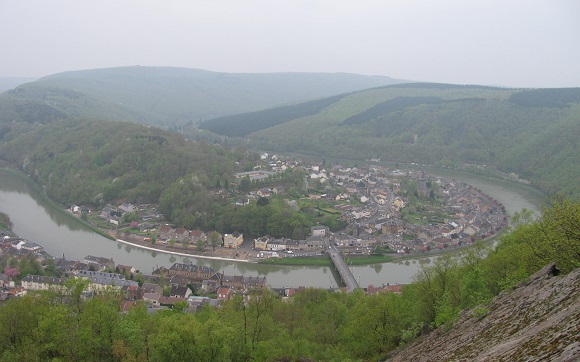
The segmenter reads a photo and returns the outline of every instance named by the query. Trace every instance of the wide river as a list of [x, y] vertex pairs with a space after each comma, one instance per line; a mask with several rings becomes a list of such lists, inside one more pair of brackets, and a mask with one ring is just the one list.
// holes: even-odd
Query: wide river
[[[159, 266], [170, 267], [174, 262], [193, 263], [209, 266], [215, 270], [231, 275], [266, 276], [269, 285], [273, 287], [297, 286], [332, 288], [337, 286], [333, 270], [328, 267], [304, 267], [276, 266], [176, 256], [163, 253], [144, 250], [107, 239], [87, 229], [59, 209], [50, 204], [32, 187], [20, 177], [0, 169], [0, 211], [9, 215], [13, 223], [13, 231], [21, 237], [43, 246], [48, 253], [54, 256], [64, 256], [68, 259], [81, 260], [87, 255], [112, 257], [116, 264], [133, 265], [144, 273], [149, 273]], [[462, 181], [478, 188], [503, 204], [509, 216], [523, 208], [538, 211], [545, 196], [541, 193], [523, 185], [447, 170], [430, 170], [433, 174]], [[377, 286], [382, 284], [409, 283], [419, 268], [421, 259], [364, 266], [352, 266], [351, 270], [362, 288], [371, 284]]]

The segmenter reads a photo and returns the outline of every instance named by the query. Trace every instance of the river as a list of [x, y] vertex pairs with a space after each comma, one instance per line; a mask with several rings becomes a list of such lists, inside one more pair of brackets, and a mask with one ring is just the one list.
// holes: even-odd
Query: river
[[[266, 276], [269, 285], [273, 287], [298, 286], [330, 288], [338, 287], [330, 267], [299, 267], [266, 265], [175, 256], [159, 252], [147, 251], [111, 240], [105, 238], [87, 229], [68, 215], [45, 200], [42, 195], [21, 177], [0, 169], [0, 211], [9, 215], [13, 225], [13, 231], [21, 237], [43, 246], [46, 252], [54, 256], [64, 256], [68, 259], [81, 260], [87, 255], [112, 257], [116, 264], [131, 265], [145, 273], [149, 273], [156, 268], [161, 266], [170, 267], [174, 262], [193, 263], [209, 266], [215, 270], [231, 275]], [[524, 208], [538, 212], [544, 196], [539, 192], [527, 186], [448, 170], [430, 170], [433, 174], [466, 182], [495, 198], [505, 206], [508, 216]], [[353, 273], [362, 288], [370, 284], [377, 286], [384, 283], [399, 284], [409, 283], [420, 266], [420, 260], [409, 260], [402, 262], [397, 262], [351, 267]]]

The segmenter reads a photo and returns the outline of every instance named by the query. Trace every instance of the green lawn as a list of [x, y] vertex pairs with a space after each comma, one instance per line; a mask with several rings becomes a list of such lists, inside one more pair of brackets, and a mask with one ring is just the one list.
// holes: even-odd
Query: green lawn
[[[274, 258], [266, 259], [258, 261], [260, 264], [283, 265], [310, 266], [331, 266], [332, 264], [329, 256], [324, 256], [322, 257], [296, 257]], [[350, 265], [365, 265], [372, 264], [389, 262], [393, 260], [392, 256], [373, 255], [369, 256], [351, 256], [344, 260]]]
[[331, 266], [331, 261], [328, 255], [323, 257], [296, 257], [274, 258], [265, 259], [259, 261], [260, 264], [283, 265], [309, 266]]
[[375, 255], [371, 255], [369, 256], [350, 256], [345, 258], [345, 262], [349, 265], [364, 265], [382, 263], [389, 262], [393, 260], [393, 256]]

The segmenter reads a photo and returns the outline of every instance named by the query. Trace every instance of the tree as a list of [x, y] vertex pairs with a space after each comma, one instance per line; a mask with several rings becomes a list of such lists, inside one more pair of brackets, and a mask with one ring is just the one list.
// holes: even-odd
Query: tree
[[196, 247], [198, 251], [203, 251], [205, 246], [205, 242], [203, 240], [199, 239], [196, 242]]
[[257, 200], [256, 204], [259, 206], [267, 206], [270, 202], [271, 201], [267, 198], [265, 197], [261, 197]]
[[249, 177], [245, 177], [241, 179], [240, 183], [239, 190], [243, 192], [249, 192], [251, 188], [251, 181]]
[[216, 247], [220, 245], [221, 243], [221, 236], [217, 231], [213, 231], [209, 233], [209, 241], [213, 251], [215, 251]]
[[542, 217], [535, 223], [533, 223], [528, 236], [525, 241], [539, 260], [545, 264], [554, 260], [561, 271], [568, 272], [576, 268], [580, 267], [580, 202], [567, 199], [560, 196], [552, 197], [547, 206], [542, 209]]
[[7, 229], [12, 229], [13, 225], [8, 215], [4, 213], [0, 212], [0, 225], [2, 225]]
[[138, 222], [140, 219], [139, 214], [135, 211], [131, 212], [126, 212], [123, 216], [123, 218], [124, 222], [128, 223], [133, 222]]

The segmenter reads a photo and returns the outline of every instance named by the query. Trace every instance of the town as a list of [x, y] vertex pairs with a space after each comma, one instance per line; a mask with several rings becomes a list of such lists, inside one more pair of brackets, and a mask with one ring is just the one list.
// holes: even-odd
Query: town
[[[115, 238], [143, 245], [158, 247], [162, 250], [172, 249], [198, 256], [219, 256], [256, 261], [261, 258], [286, 256], [292, 258], [297, 251], [304, 255], [318, 254], [332, 243], [348, 254], [369, 254], [378, 248], [396, 254], [422, 254], [439, 251], [468, 244], [495, 236], [506, 224], [506, 215], [502, 205], [477, 189], [464, 183], [433, 176], [424, 171], [392, 169], [376, 165], [363, 168], [333, 165], [326, 170], [319, 164], [302, 164], [296, 161], [287, 161], [275, 155], [262, 154], [262, 163], [256, 171], [239, 173], [235, 175], [238, 180], [248, 179], [253, 181], [266, 179], [289, 168], [302, 167], [306, 174], [309, 189], [308, 200], [327, 200], [329, 207], [321, 211], [332, 213], [346, 225], [345, 229], [332, 232], [328, 227], [322, 225], [312, 226], [310, 235], [304, 239], [279, 238], [263, 235], [247, 240], [241, 232], [226, 233], [211, 237], [209, 231], [191, 230], [151, 221], [161, 218], [154, 205], [110, 205], [100, 210], [100, 218], [116, 228]], [[288, 197], [282, 186], [273, 186], [236, 194], [236, 203], [241, 206], [266, 198], [275, 197]], [[122, 228], [124, 214], [131, 213], [139, 214], [139, 220], [134, 220]], [[82, 213], [82, 207], [74, 206], [71, 211], [78, 214]]]
[[[342, 254], [361, 258], [378, 252], [394, 256], [433, 254], [495, 236], [505, 226], [506, 216], [501, 204], [468, 184], [434, 176], [420, 170], [406, 170], [375, 165], [364, 167], [348, 167], [300, 162], [262, 154], [262, 161], [255, 171], [236, 174], [237, 180], [266, 180], [289, 168], [300, 168], [309, 187], [308, 200], [328, 200], [328, 210], [347, 226], [343, 229], [332, 231], [326, 225], [314, 225], [305, 239], [279, 238], [263, 235], [247, 241], [240, 232], [222, 234], [216, 231], [191, 230], [167, 224], [154, 205], [108, 205], [99, 210], [92, 210], [85, 206], [72, 205], [69, 212], [89, 220], [98, 217], [101, 221], [96, 225], [108, 230], [117, 240], [156, 250], [202, 257], [256, 262], [271, 258], [321, 257], [334, 247]], [[0, 258], [7, 265], [0, 277], [0, 301], [36, 290], [65, 290], [72, 280], [86, 280], [86, 297], [105, 290], [114, 291], [122, 296], [124, 310], [141, 300], [152, 309], [173, 307], [176, 303], [186, 302], [192, 312], [205, 304], [216, 305], [237, 295], [247, 295], [251, 289], [269, 287], [265, 276], [226, 275], [206, 266], [191, 264], [175, 263], [169, 268], [161, 267], [146, 275], [129, 265], [117, 264], [110, 258], [87, 255], [82, 261], [55, 258], [45, 253], [40, 245], [21, 239], [7, 230], [2, 233]], [[284, 186], [275, 186], [235, 193], [236, 202], [241, 206], [265, 198], [284, 196]], [[362, 289], [371, 294], [386, 292], [400, 292], [401, 285], [385, 285], [377, 287], [370, 285]], [[296, 287], [273, 288], [280, 297], [289, 297], [302, 288]], [[43, 267], [59, 277], [39, 275]]]

